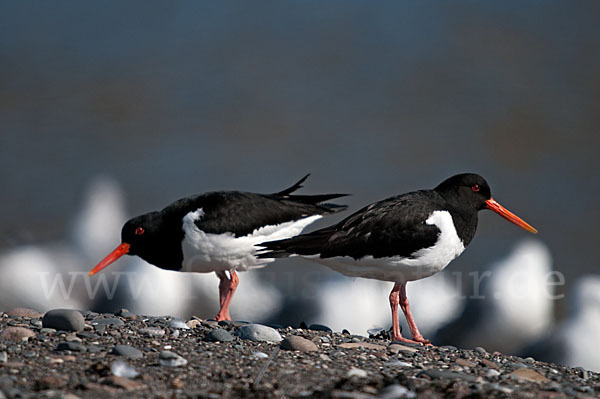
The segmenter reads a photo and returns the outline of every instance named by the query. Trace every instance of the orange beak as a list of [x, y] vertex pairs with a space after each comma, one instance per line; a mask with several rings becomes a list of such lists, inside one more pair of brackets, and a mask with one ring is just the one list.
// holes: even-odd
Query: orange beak
[[128, 253], [130, 248], [130, 244], [122, 243], [114, 250], [93, 268], [87, 275], [91, 276], [110, 265], [111, 264], [122, 256]]
[[533, 227], [517, 216], [502, 206], [492, 198], [486, 201], [487, 208], [497, 213], [501, 216], [520, 227], [532, 233], [537, 234], [537, 230]]

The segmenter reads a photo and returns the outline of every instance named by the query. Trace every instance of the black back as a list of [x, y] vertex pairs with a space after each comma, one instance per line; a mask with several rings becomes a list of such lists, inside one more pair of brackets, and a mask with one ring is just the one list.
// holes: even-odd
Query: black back
[[180, 244], [184, 238], [183, 219], [188, 213], [203, 209], [204, 215], [195, 222], [199, 229], [207, 233], [218, 234], [229, 233], [236, 237], [244, 236], [263, 226], [274, 225], [297, 220], [312, 215], [319, 215], [336, 212], [347, 208], [341, 205], [322, 203], [327, 200], [344, 196], [347, 194], [302, 195], [290, 195], [299, 188], [308, 175], [291, 187], [275, 194], [259, 194], [235, 191], [224, 191], [205, 193], [184, 198], [174, 202], [158, 212], [153, 212], [133, 218], [126, 223], [122, 230], [122, 241], [130, 244], [130, 254], [139, 256], [150, 263], [165, 269], [178, 270], [182, 267], [183, 255]]
[[[321, 258], [340, 256], [350, 256], [356, 259], [371, 255], [375, 258], [395, 256], [409, 257], [419, 250], [433, 246], [437, 240], [440, 232], [436, 226], [424, 223], [435, 210], [444, 210], [450, 212], [459, 236], [465, 246], [470, 243], [476, 231], [478, 210], [485, 208], [485, 200], [491, 197], [489, 186], [481, 176], [473, 174], [463, 174], [451, 177], [432, 190], [423, 190], [400, 195], [376, 202], [358, 211], [335, 225], [285, 240], [274, 241], [260, 244], [266, 251], [260, 254], [261, 257], [285, 257], [291, 254], [306, 255], [315, 255], [320, 254]], [[472, 188], [477, 185], [477, 192]]]

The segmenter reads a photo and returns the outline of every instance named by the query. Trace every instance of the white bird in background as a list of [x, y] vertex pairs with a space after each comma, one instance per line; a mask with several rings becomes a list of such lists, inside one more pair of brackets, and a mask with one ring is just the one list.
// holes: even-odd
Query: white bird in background
[[518, 243], [511, 253], [505, 258], [498, 261], [482, 271], [479, 295], [472, 295], [462, 312], [461, 316], [439, 330], [433, 341], [437, 345], [452, 345], [464, 348], [483, 347], [489, 351], [498, 351], [509, 354], [516, 353], [525, 346], [545, 334], [553, 322], [554, 296], [554, 286], [552, 282], [552, 258], [548, 249], [540, 240], [526, 239]]
[[[319, 314], [309, 322], [327, 325], [335, 331], [347, 330], [354, 334], [366, 335], [368, 329], [388, 327], [389, 321], [389, 310], [378, 305], [389, 297], [390, 283], [382, 281], [369, 279], [357, 279], [337, 278], [323, 284], [318, 295], [318, 304]], [[418, 322], [422, 333], [428, 335], [432, 334], [441, 326], [458, 315], [463, 299], [455, 283], [451, 282], [446, 273], [442, 272], [428, 278], [412, 282], [407, 288], [415, 314], [419, 315]]]
[[568, 316], [537, 342], [526, 348], [522, 354], [530, 355], [539, 360], [561, 364], [573, 367], [582, 367], [589, 370], [600, 372], [600, 347], [594, 344], [600, 335], [600, 275], [588, 275], [578, 279], [572, 287], [566, 293]]
[[[189, 276], [156, 268], [137, 258], [131, 257], [110, 272], [91, 280], [88, 275], [89, 268], [115, 245], [114, 238], [120, 236], [121, 227], [126, 220], [124, 197], [118, 184], [110, 178], [96, 177], [91, 183], [85, 194], [83, 204], [73, 222], [68, 240], [44, 245], [16, 247], [0, 256], [0, 310], [8, 310], [15, 307], [27, 307], [40, 311], [45, 311], [56, 308], [94, 309], [100, 311], [114, 312], [121, 308], [126, 308], [135, 314], [154, 315], [171, 315], [186, 318], [195, 315], [208, 319], [215, 313], [218, 293], [215, 287], [216, 277], [211, 274], [199, 274]], [[254, 320], [264, 319], [278, 310], [281, 303], [281, 294], [275, 286], [262, 282], [252, 273], [248, 273], [249, 282], [240, 286], [236, 295], [240, 298], [230, 305], [232, 313], [245, 319]]]

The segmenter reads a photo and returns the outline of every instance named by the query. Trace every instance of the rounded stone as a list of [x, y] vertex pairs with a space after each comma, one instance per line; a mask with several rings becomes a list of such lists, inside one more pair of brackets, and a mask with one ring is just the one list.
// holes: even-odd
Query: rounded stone
[[311, 324], [308, 328], [309, 330], [316, 331], [328, 332], [329, 333], [333, 332], [331, 328], [327, 326], [320, 324]]
[[288, 336], [280, 343], [281, 349], [288, 350], [306, 352], [314, 351], [318, 351], [318, 348], [316, 344], [309, 340], [300, 336]]
[[187, 365], [188, 361], [186, 359], [175, 353], [167, 350], [162, 350], [159, 355], [159, 362], [162, 366], [173, 367], [178, 367]]
[[27, 328], [23, 327], [6, 327], [0, 334], [0, 339], [4, 339], [17, 342], [25, 341], [31, 338], [36, 336], [35, 332]]
[[42, 319], [43, 328], [53, 328], [57, 330], [72, 331], [83, 331], [85, 326], [85, 321], [83, 316], [79, 311], [72, 309], [55, 309], [47, 312]]
[[206, 335], [205, 340], [211, 342], [229, 342], [234, 340], [234, 339], [233, 335], [226, 330], [221, 328], [217, 328], [212, 330]]
[[76, 342], [62, 342], [57, 345], [56, 350], [57, 351], [63, 351], [68, 350], [74, 352], [87, 352], [87, 347], [84, 345], [80, 343]]
[[176, 329], [182, 329], [186, 330], [191, 328], [182, 320], [180, 319], [172, 319], [170, 322], [170, 327]]
[[236, 333], [240, 338], [244, 339], [248, 339], [253, 341], [272, 342], [278, 342], [282, 341], [281, 335], [274, 329], [263, 325], [257, 324], [247, 324], [239, 327]]
[[95, 326], [96, 325], [112, 325], [119, 326], [124, 324], [124, 323], [121, 319], [117, 318], [104, 318], [100, 319], [95, 319], [91, 321], [91, 324]]
[[113, 348], [112, 353], [121, 356], [131, 359], [138, 359], [143, 357], [143, 352], [138, 349], [130, 345], [118, 344]]
[[34, 310], [26, 308], [15, 308], [5, 313], [9, 316], [13, 317], [32, 318], [40, 318], [44, 316], [44, 314]]

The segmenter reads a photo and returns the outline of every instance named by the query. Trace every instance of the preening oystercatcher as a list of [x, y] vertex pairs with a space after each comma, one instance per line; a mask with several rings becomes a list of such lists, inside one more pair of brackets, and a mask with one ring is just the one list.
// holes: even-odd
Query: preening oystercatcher
[[[389, 297], [392, 312], [393, 340], [415, 343], [430, 343], [420, 333], [412, 316], [406, 294], [406, 282], [428, 277], [442, 270], [454, 259], [462, 253], [475, 234], [479, 210], [490, 209], [519, 226], [533, 233], [538, 231], [503, 207], [491, 197], [491, 191], [487, 182], [480, 175], [468, 173], [448, 178], [432, 190], [422, 190], [404, 194], [373, 203], [353, 214], [335, 225], [287, 239], [261, 243], [259, 257], [283, 257], [299, 255], [327, 266], [347, 276], [368, 278], [395, 282]], [[412, 341], [401, 336], [398, 317], [398, 304], [405, 315], [412, 337]]]
[[219, 287], [220, 307], [216, 320], [230, 320], [228, 308], [239, 281], [236, 271], [244, 271], [262, 266], [275, 260], [256, 256], [256, 244], [267, 241], [289, 238], [299, 234], [306, 226], [327, 214], [343, 210], [346, 206], [324, 202], [348, 194], [292, 195], [310, 175], [306, 175], [294, 185], [282, 191], [271, 194], [261, 194], [233, 191], [211, 192], [187, 197], [174, 202], [162, 210], [135, 217], [126, 222], [122, 229], [121, 236], [122, 243], [89, 272], [90, 276], [105, 268], [125, 254], [136, 255], [159, 268], [176, 271], [205, 273], [215, 272], [220, 281]]

